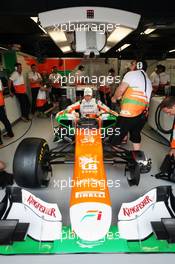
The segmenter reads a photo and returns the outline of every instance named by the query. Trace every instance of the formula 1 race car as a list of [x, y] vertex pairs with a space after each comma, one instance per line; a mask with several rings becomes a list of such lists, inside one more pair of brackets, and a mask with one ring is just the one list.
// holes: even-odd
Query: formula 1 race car
[[[151, 161], [145, 155], [143, 151], [132, 151], [119, 147], [119, 151], [113, 150], [111, 144], [107, 141], [109, 132], [113, 131], [117, 120], [117, 117], [114, 112], [101, 114], [100, 116], [92, 115], [86, 116], [86, 118], [76, 118], [64, 111], [63, 111], [61, 115], [56, 115], [56, 119], [52, 117], [53, 130], [56, 141], [56, 148], [50, 149], [45, 139], [39, 138], [26, 138], [21, 141], [16, 150], [14, 157], [13, 165], [14, 179], [19, 186], [30, 188], [40, 187], [48, 185], [52, 174], [52, 165], [59, 164], [74, 164], [74, 174], [80, 175], [78, 171], [82, 171], [83, 169], [89, 173], [93, 172], [93, 177], [95, 171], [97, 179], [101, 178], [99, 171], [103, 164], [125, 164], [125, 175], [127, 175], [127, 180], [130, 186], [139, 184], [140, 178], [140, 173], [146, 173], [150, 171], [151, 167]], [[116, 128], [115, 133], [119, 132]], [[105, 173], [104, 169], [102, 179]], [[85, 133], [89, 130], [89, 134]]]

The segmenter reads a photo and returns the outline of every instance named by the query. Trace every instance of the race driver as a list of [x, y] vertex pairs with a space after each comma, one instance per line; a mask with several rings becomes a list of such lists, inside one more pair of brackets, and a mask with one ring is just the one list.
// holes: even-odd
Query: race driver
[[75, 110], [80, 110], [81, 117], [87, 117], [90, 115], [94, 115], [99, 116], [101, 113], [102, 112], [110, 113], [114, 115], [117, 115], [117, 113], [113, 111], [108, 107], [101, 102], [100, 100], [95, 100], [97, 99], [93, 98], [93, 91], [92, 89], [87, 87], [87, 88], [84, 89], [84, 97], [82, 101], [78, 101], [75, 103], [67, 107], [65, 111], [61, 111], [56, 115], [60, 115], [64, 113], [65, 112], [70, 113], [75, 113], [76, 117], [78, 117], [78, 113], [76, 113], [75, 112]]

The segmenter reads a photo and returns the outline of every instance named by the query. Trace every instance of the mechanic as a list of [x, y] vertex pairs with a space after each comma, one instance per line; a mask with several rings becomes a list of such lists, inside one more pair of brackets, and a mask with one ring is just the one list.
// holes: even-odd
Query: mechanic
[[49, 103], [48, 101], [47, 94], [49, 90], [46, 85], [41, 84], [41, 86], [39, 90], [36, 102], [36, 107], [38, 111], [38, 117], [45, 117], [49, 116], [53, 109], [54, 110], [58, 105], [58, 103], [57, 102]]
[[57, 66], [54, 66], [52, 70], [52, 72], [49, 76], [49, 80], [51, 84], [52, 89], [51, 94], [53, 103], [54, 102], [59, 102], [59, 101], [61, 97], [61, 88], [60, 90], [61, 84], [61, 80], [62, 76], [58, 72]]
[[164, 95], [167, 94], [168, 96], [170, 85], [170, 76], [167, 72], [166, 74], [166, 68], [163, 64], [161, 68], [160, 78], [160, 82], [159, 87], [160, 93]]
[[[87, 88], [84, 89], [84, 97], [82, 101], [78, 101], [75, 103], [67, 107], [66, 110], [69, 113], [71, 113], [75, 111], [76, 110], [80, 110], [80, 113], [82, 117], [86, 117], [88, 115], [92, 114], [92, 115], [96, 114], [98, 116], [100, 113], [99, 109], [100, 110], [105, 112], [109, 112], [113, 114], [117, 115], [117, 113], [111, 110], [99, 100], [98, 101], [94, 98], [93, 97], [93, 91], [92, 89], [87, 87]], [[62, 111], [57, 114], [61, 114], [65, 111]], [[78, 114], [77, 112], [76, 114]]]
[[78, 85], [82, 85], [85, 84], [85, 69], [83, 65], [79, 65], [78, 69], [75, 73], [74, 75], [75, 81], [75, 83], [74, 83], [76, 87], [76, 97], [78, 101], [80, 99], [83, 98], [83, 94], [84, 94], [83, 90], [78, 90], [77, 87]]
[[130, 134], [130, 140], [132, 141], [134, 150], [140, 150], [141, 135], [141, 131], [145, 124], [147, 120], [147, 116], [150, 98], [151, 97], [152, 87], [151, 82], [145, 72], [147, 68], [147, 63], [144, 61], [140, 61], [135, 64], [135, 70], [128, 72], [124, 77], [121, 83], [117, 89], [113, 97], [112, 98], [112, 102], [116, 102], [116, 100], [121, 100], [121, 110], [119, 118], [117, 120], [117, 127], [120, 128], [120, 135], [118, 136], [113, 134], [110, 138], [110, 142], [113, 146], [114, 149], [118, 150], [117, 146], [120, 145], [123, 139], [129, 132]]
[[36, 101], [39, 90], [41, 86], [42, 77], [41, 76], [39, 72], [37, 72], [37, 69], [35, 64], [32, 64], [31, 67], [31, 72], [29, 72], [28, 77], [30, 83], [32, 99], [32, 104], [31, 113], [34, 114], [36, 110]]
[[160, 93], [159, 89], [160, 91], [160, 74], [161, 74], [163, 69], [162, 66], [164, 65], [158, 64], [156, 67], [156, 68], [152, 73], [150, 76], [151, 84], [152, 82], [153, 91], [155, 94], [159, 94]]
[[[15, 70], [11, 75], [9, 81], [9, 86], [10, 94], [13, 98], [14, 94], [15, 94], [19, 102], [21, 110], [21, 114], [22, 114], [21, 118], [24, 122], [28, 122], [29, 120], [30, 107], [29, 98], [28, 98], [26, 86], [24, 81], [24, 77], [22, 71], [22, 67], [21, 63], [16, 63], [15, 66]], [[12, 91], [12, 87], [14, 86], [14, 91]]]
[[[11, 125], [7, 117], [5, 109], [5, 103], [3, 95], [3, 88], [1, 80], [0, 81], [0, 120], [4, 125], [7, 132], [4, 136], [4, 137], [8, 137], [10, 138], [14, 137], [14, 133], [13, 133]], [[0, 132], [0, 147], [3, 143], [1, 137], [1, 129]]]
[[[175, 96], [168, 96], [170, 97], [166, 97], [161, 103], [159, 107], [166, 113], [169, 115], [174, 116], [175, 116]], [[169, 155], [172, 156], [172, 154], [175, 158], [175, 120], [174, 120], [172, 136], [171, 137], [170, 148]]]
[[[101, 102], [105, 104], [109, 107], [111, 107], [111, 94], [113, 94], [114, 92], [112, 93], [111, 84], [114, 83], [115, 71], [112, 67], [108, 72], [108, 74], [106, 82], [104, 84], [100, 84], [99, 90], [100, 98]], [[108, 82], [108, 77], [110, 77], [109, 80]]]

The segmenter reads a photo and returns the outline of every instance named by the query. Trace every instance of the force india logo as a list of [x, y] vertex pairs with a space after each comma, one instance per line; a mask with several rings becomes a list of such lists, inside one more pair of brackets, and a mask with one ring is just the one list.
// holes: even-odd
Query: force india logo
[[152, 202], [154, 202], [149, 198], [151, 197], [147, 196], [142, 200], [144, 201], [142, 201], [138, 204], [130, 208], [123, 208], [123, 212], [124, 216], [128, 216], [129, 217], [134, 214], [139, 212], [141, 210], [148, 204]]
[[86, 212], [86, 213], [82, 218], [80, 222], [84, 221], [85, 219], [94, 218], [98, 221], [100, 221], [102, 217], [102, 211], [94, 210], [89, 210], [87, 211]]
[[39, 202], [38, 202], [31, 194], [27, 200], [27, 203], [31, 206], [32, 206], [36, 209], [42, 213], [46, 214], [50, 216], [56, 217], [55, 212], [55, 208], [48, 208], [45, 206], [44, 206]]

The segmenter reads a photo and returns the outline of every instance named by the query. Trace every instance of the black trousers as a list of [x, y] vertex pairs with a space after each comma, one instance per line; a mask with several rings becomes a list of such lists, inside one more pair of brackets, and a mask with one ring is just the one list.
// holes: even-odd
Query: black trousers
[[31, 113], [34, 114], [36, 110], [36, 102], [38, 94], [40, 87], [36, 88], [31, 88], [32, 102]]
[[[115, 128], [114, 129], [113, 134], [110, 138], [110, 141], [112, 145], [120, 145], [123, 139], [128, 133], [129, 131], [130, 137], [130, 141], [131, 139], [132, 143], [140, 143], [141, 141], [141, 131], [143, 128], [147, 120], [147, 117], [143, 114], [138, 115], [140, 116], [132, 117], [125, 117], [119, 116], [118, 120], [117, 118], [117, 123]], [[119, 133], [116, 133], [116, 131], [118, 132], [119, 130]]]
[[27, 118], [29, 117], [30, 109], [30, 104], [29, 99], [27, 94], [23, 94], [17, 93], [15, 94], [18, 100], [20, 105], [21, 113], [22, 117]]
[[58, 102], [62, 99], [61, 98], [62, 93], [61, 88], [56, 88], [52, 87], [51, 94], [51, 98], [52, 102]]
[[110, 108], [111, 108], [111, 100], [110, 93], [105, 93], [107, 94], [103, 93], [105, 92], [99, 91], [100, 99], [102, 103], [106, 105]]
[[[7, 134], [12, 135], [13, 133], [11, 125], [7, 117], [4, 106], [0, 106], [0, 120], [3, 124], [7, 132]], [[0, 133], [0, 144], [2, 144], [1, 135], [1, 130]]]

